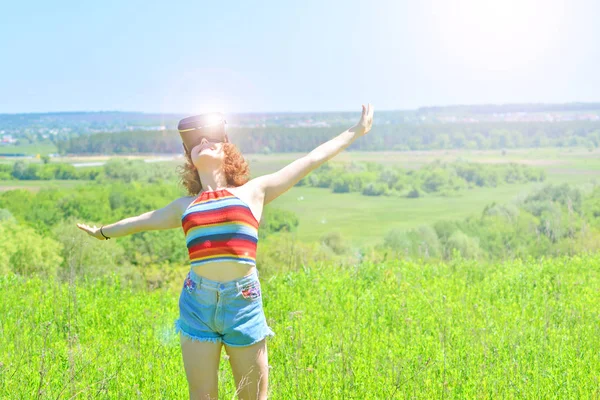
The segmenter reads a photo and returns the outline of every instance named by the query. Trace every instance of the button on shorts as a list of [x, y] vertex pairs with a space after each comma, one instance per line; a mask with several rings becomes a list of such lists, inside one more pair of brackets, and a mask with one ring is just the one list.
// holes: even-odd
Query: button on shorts
[[261, 288], [256, 268], [251, 274], [238, 279], [225, 282], [212, 281], [198, 275], [191, 269], [185, 278], [179, 300], [179, 317], [175, 322], [175, 331], [193, 340], [225, 343], [226, 345], [239, 347], [251, 345], [260, 341], [266, 337], [276, 335], [267, 324], [263, 308]]

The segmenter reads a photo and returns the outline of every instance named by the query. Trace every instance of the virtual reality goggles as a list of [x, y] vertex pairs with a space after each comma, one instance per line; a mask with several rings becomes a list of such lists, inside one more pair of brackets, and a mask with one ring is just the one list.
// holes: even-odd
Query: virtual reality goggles
[[190, 153], [193, 148], [202, 142], [204, 138], [210, 142], [216, 143], [223, 142], [225, 138], [226, 131], [225, 127], [227, 123], [222, 113], [215, 112], [202, 114], [185, 118], [179, 121], [178, 130], [181, 137], [186, 152]]

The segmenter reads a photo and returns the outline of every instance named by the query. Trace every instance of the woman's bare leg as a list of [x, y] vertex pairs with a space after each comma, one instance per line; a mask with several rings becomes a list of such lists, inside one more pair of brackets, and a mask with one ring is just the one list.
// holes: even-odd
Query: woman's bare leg
[[218, 372], [222, 343], [216, 343], [191, 340], [180, 333], [180, 340], [185, 371], [188, 382], [190, 400], [213, 400], [218, 398]]
[[268, 358], [266, 340], [265, 339], [253, 345], [244, 347], [239, 347], [229, 346], [225, 344], [225, 348], [228, 355], [235, 381], [236, 387], [236, 391], [240, 400], [263, 400], [267, 399], [268, 380]]

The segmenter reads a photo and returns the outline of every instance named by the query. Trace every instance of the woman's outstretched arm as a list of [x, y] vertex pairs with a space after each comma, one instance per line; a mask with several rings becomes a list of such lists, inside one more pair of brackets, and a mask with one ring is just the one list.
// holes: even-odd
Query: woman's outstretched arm
[[306, 155], [294, 161], [283, 168], [276, 172], [255, 178], [247, 184], [257, 190], [260, 194], [264, 194], [264, 204], [267, 204], [288, 190], [309, 173], [336, 155], [347, 147], [359, 137], [364, 135], [369, 132], [372, 126], [374, 108], [368, 103], [368, 107], [362, 106], [362, 114], [359, 122], [354, 126], [343, 132], [336, 137], [320, 145]]
[[140, 215], [126, 218], [111, 224], [104, 225], [100, 233], [100, 227], [92, 226], [78, 222], [76, 226], [90, 235], [100, 240], [106, 240], [102, 234], [109, 238], [124, 236], [144, 231], [170, 229], [181, 227], [181, 218], [182, 210], [189, 204], [190, 198], [185, 196], [177, 199], [168, 204], [164, 207], [156, 210], [149, 211]]

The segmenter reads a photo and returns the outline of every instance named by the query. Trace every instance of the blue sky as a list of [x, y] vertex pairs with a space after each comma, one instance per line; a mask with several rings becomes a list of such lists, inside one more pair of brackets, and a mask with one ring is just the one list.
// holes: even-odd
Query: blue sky
[[600, 13], [600, 1], [513, 0], [337, 1], [159, 1], [21, 1], [2, 2], [0, 9], [0, 113], [107, 110], [191, 113], [218, 110], [226, 112], [360, 111], [360, 104], [370, 102], [379, 110], [410, 109], [422, 106], [497, 103], [600, 101], [600, 25], [595, 20]]

